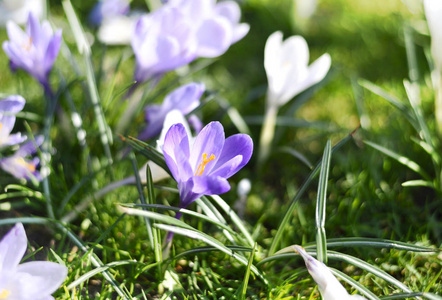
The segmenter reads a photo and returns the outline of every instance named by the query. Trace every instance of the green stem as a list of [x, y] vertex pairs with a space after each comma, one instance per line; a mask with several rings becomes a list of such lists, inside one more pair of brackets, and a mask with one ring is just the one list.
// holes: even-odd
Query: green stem
[[274, 105], [269, 105], [266, 110], [266, 111], [261, 132], [259, 150], [258, 160], [258, 164], [261, 165], [265, 162], [270, 154], [271, 146], [273, 139], [275, 130], [276, 122], [278, 111], [278, 107]]

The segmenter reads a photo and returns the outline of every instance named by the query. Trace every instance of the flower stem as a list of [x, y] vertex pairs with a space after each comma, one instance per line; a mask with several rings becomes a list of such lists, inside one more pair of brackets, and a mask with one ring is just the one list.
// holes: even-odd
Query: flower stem
[[42, 146], [42, 157], [41, 161], [42, 167], [41, 166], [43, 180], [42, 182], [43, 188], [43, 192], [45, 196], [48, 216], [50, 218], [55, 219], [55, 216], [52, 203], [51, 197], [49, 177], [50, 172], [51, 148], [50, 131], [51, 129], [53, 116], [56, 104], [56, 100], [53, 92], [48, 82], [41, 82], [45, 92], [46, 104], [46, 113], [44, 123], [44, 140]]
[[270, 154], [271, 146], [274, 137], [274, 133], [276, 124], [276, 120], [278, 112], [278, 106], [272, 105], [267, 107], [263, 122], [260, 139], [259, 153], [258, 158], [258, 165], [262, 165], [267, 159]]

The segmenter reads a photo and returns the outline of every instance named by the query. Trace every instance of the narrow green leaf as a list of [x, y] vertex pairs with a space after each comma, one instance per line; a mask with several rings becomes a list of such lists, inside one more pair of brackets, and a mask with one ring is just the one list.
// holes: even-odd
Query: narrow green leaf
[[164, 159], [164, 158], [163, 154], [159, 152], [156, 148], [150, 145], [135, 138], [130, 136], [126, 138], [122, 136], [119, 137], [123, 140], [122, 141], [127, 143], [134, 149], [162, 168], [171, 176], [173, 176], [172, 175]]
[[[294, 198], [290, 203], [287, 209], [275, 235], [272, 241], [271, 246], [269, 250], [269, 255], [271, 255], [275, 252], [278, 245], [286, 227], [292, 215], [298, 201], [303, 195], [319, 171], [320, 165], [322, 160], [317, 163], [315, 168], [310, 172], [307, 178], [302, 185], [300, 189]], [[348, 135], [337, 144], [333, 147], [331, 152], [333, 153], [343, 146], [347, 142], [352, 138], [353, 131], [352, 133]]]
[[[442, 249], [426, 247], [403, 242], [384, 239], [370, 238], [366, 238], [353, 237], [349, 238], [337, 238], [327, 239], [327, 248], [338, 247], [356, 247], [379, 248], [394, 249], [406, 251], [419, 252], [438, 252], [442, 251]], [[308, 243], [303, 247], [307, 249], [315, 246], [315, 243]]]
[[242, 233], [249, 244], [250, 248], [254, 246], [255, 242], [250, 233], [245, 227], [243, 222], [235, 212], [220, 196], [216, 195], [211, 195], [213, 196], [210, 196], [221, 209], [229, 216], [233, 223], [239, 230]]
[[399, 99], [392, 95], [387, 92], [378, 86], [368, 81], [363, 79], [359, 79], [358, 82], [361, 86], [369, 90], [370, 91], [386, 100], [400, 111], [406, 118], [411, 125], [417, 130], [419, 129], [418, 123], [409, 107], [408, 107], [402, 103]]
[[113, 267], [118, 266], [132, 264], [142, 264], [133, 260], [125, 260], [123, 261], [116, 261], [96, 268], [84, 274], [74, 281], [68, 285], [67, 289], [70, 289], [74, 288], [85, 281], [94, 276]]
[[427, 180], [430, 180], [430, 178], [426, 172], [415, 162], [406, 157], [396, 153], [391, 150], [386, 148], [382, 146], [369, 141], [362, 141], [366, 144], [386, 155], [392, 158], [398, 162], [404, 165], [413, 171], [419, 174]]
[[248, 282], [249, 280], [251, 268], [253, 264], [253, 261], [255, 253], [257, 247], [257, 243], [255, 243], [254, 247], [250, 255], [246, 270], [242, 284], [242, 290], [240, 295], [240, 299], [243, 300], [247, 299], [246, 298]]
[[316, 242], [318, 254], [318, 260], [321, 262], [327, 263], [327, 248], [325, 226], [326, 212], [326, 208], [327, 188], [331, 157], [331, 142], [332, 141], [328, 140], [325, 147], [321, 163], [321, 168], [318, 187], [316, 206], [315, 222], [316, 224]]
[[[245, 266], [249, 265], [247, 259], [243, 256], [236, 253], [217, 240], [206, 234], [199, 231], [173, 226], [155, 223], [154, 226], [155, 226], [161, 229], [188, 237], [194, 239], [200, 240], [218, 249], [224, 253], [230, 256]], [[267, 280], [253, 264], [251, 267], [252, 272], [256, 274], [266, 285], [269, 284]]]
[[379, 298], [363, 285], [344, 273], [340, 271], [333, 268], [329, 268], [332, 273], [337, 277], [341, 279], [353, 287], [366, 297], [371, 300], [379, 300]]

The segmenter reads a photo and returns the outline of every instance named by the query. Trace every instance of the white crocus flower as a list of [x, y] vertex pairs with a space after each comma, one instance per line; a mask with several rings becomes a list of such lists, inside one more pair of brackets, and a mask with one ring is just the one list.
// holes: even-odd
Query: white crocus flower
[[270, 145], [273, 139], [274, 132], [278, 110], [281, 106], [287, 103], [291, 99], [308, 88], [322, 80], [326, 75], [331, 65], [331, 58], [329, 54], [324, 54], [309, 66], [309, 51], [308, 46], [304, 38], [300, 36], [294, 36], [290, 37], [284, 41], [282, 39], [283, 35], [279, 31], [272, 34], [267, 40], [264, 52], [264, 65], [268, 80], [268, 88], [266, 106], [266, 113], [264, 119], [261, 135], [259, 159], [261, 163], [267, 158], [270, 152]]
[[435, 91], [435, 112], [437, 127], [440, 135], [442, 135], [442, 65], [442, 0], [424, 0], [423, 2], [427, 21], [431, 36], [431, 51], [434, 61], [434, 69], [432, 73], [432, 78], [433, 84]]
[[304, 38], [300, 36], [294, 36], [290, 37], [284, 41], [282, 39], [283, 35], [279, 31], [272, 34], [268, 39], [265, 46], [264, 59], [264, 66], [267, 74], [268, 82], [268, 91], [267, 104], [270, 106], [282, 106], [295, 96], [306, 89], [322, 80], [327, 73], [331, 65], [331, 59], [329, 54], [324, 54], [308, 67], [309, 57], [309, 50], [306, 42]]
[[309, 273], [317, 284], [320, 292], [322, 296], [323, 300], [367, 300], [363, 297], [358, 295], [350, 295], [329, 269], [324, 263], [320, 262], [307, 253], [301, 246], [295, 245], [293, 247], [296, 252], [303, 258]]
[[45, 0], [0, 0], [0, 26], [4, 27], [9, 20], [19, 25], [25, 24], [27, 21], [29, 13], [32, 12], [37, 19], [41, 18], [44, 10], [45, 4]]

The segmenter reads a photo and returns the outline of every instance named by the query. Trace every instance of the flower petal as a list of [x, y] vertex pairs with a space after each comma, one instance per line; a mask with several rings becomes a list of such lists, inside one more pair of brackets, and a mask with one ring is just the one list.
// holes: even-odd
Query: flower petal
[[182, 124], [176, 124], [171, 126], [165, 137], [163, 148], [163, 151], [167, 166], [168, 166], [174, 178], [178, 182], [187, 180], [189, 171], [191, 173], [192, 171], [188, 161], [189, 155], [189, 142], [187, 134], [185, 128]]
[[320, 262], [307, 253], [303, 248], [297, 245], [293, 245], [295, 251], [299, 253], [304, 260], [308, 271], [318, 285], [319, 290], [324, 300], [346, 300], [349, 298], [349, 294], [342, 285], [332, 273], [328, 267], [324, 263]]
[[163, 109], [168, 112], [173, 109], [180, 110], [184, 115], [187, 114], [196, 108], [200, 103], [199, 99], [205, 90], [205, 84], [193, 82], [182, 86], [176, 89], [166, 96], [162, 105]]
[[27, 239], [25, 231], [23, 226], [21, 223], [17, 223], [2, 239], [0, 242], [0, 270], [13, 270], [17, 267], [26, 251], [27, 245]]
[[193, 145], [190, 157], [190, 165], [195, 172], [196, 172], [200, 163], [202, 163], [203, 153], [206, 153], [209, 157], [213, 154], [216, 158], [205, 165], [205, 174], [209, 174], [211, 169], [216, 163], [223, 148], [225, 139], [224, 130], [220, 122], [215, 121], [210, 123], [203, 128], [196, 138], [194, 145]]
[[23, 109], [25, 104], [25, 100], [22, 96], [18, 95], [12, 95], [5, 98], [0, 101], [0, 113], [4, 113], [7, 112], [11, 114], [15, 114], [22, 110]]
[[197, 194], [212, 195], [216, 195], [224, 193], [230, 190], [230, 185], [227, 180], [228, 179], [218, 176], [206, 176], [197, 176], [193, 177], [193, 181], [194, 185], [192, 191]]
[[227, 178], [233, 175], [241, 169], [250, 159], [253, 152], [253, 142], [250, 136], [243, 134], [237, 134], [227, 138], [225, 141], [222, 152], [216, 164], [209, 175], [220, 176]]
[[198, 29], [196, 37], [198, 41], [198, 46], [197, 55], [201, 57], [216, 57], [222, 55], [229, 47], [233, 38], [233, 33], [232, 26], [226, 18], [219, 17], [215, 17], [210, 19], [205, 20]]
[[38, 299], [48, 296], [57, 290], [64, 281], [67, 275], [67, 268], [60, 264], [52, 262], [40, 261], [33, 261], [22, 264], [17, 267], [17, 274], [20, 279], [16, 284], [19, 285], [21, 299], [34, 299], [36, 295], [40, 295]]

